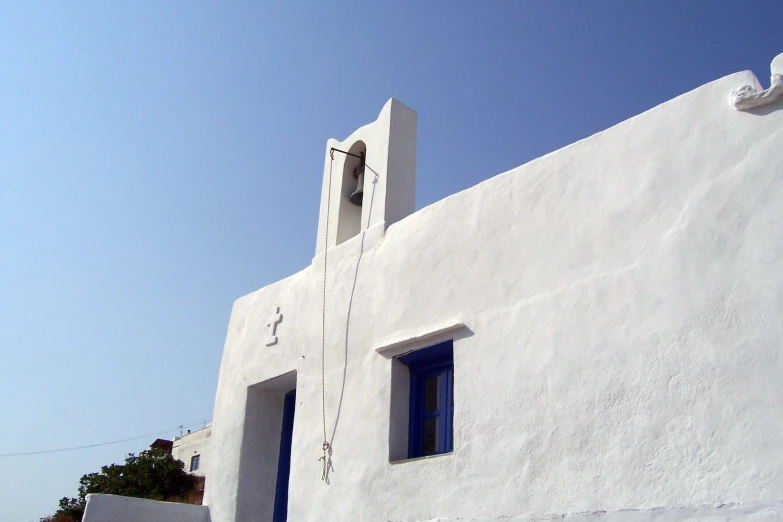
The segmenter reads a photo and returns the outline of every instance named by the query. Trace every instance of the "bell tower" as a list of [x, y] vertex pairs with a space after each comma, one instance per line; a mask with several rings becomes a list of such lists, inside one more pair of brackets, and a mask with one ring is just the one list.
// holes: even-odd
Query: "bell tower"
[[[390, 99], [384, 106], [376, 121], [359, 128], [343, 141], [331, 139], [327, 141], [316, 249], [316, 256], [322, 254], [325, 248], [335, 247], [372, 228], [381, 227], [385, 228], [415, 212], [416, 147], [417, 135], [417, 116], [415, 112], [395, 99]], [[328, 218], [328, 239], [326, 236]]]

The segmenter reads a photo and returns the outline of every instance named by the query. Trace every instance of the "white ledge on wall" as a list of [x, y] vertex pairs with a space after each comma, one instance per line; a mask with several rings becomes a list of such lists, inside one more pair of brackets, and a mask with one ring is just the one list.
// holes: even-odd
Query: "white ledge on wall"
[[402, 354], [409, 349], [414, 349], [423, 348], [425, 343], [428, 341], [447, 336], [449, 334], [465, 328], [465, 324], [460, 320], [454, 320], [431, 327], [422, 328], [415, 331], [398, 334], [392, 338], [388, 338], [382, 341], [375, 349], [376, 352], [388, 358], [392, 358]]
[[758, 91], [755, 87], [748, 85], [742, 87], [732, 92], [730, 98], [731, 102], [737, 110], [747, 110], [772, 103], [783, 96], [783, 52], [773, 59], [771, 66], [771, 86], [767, 89]]

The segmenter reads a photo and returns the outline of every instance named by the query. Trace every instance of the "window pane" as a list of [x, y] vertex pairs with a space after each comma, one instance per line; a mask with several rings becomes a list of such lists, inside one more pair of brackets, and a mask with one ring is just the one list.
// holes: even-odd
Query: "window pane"
[[424, 419], [423, 426], [423, 431], [422, 450], [424, 454], [434, 453], [438, 452], [438, 427], [440, 416], [432, 416]]
[[435, 411], [439, 409], [439, 391], [440, 375], [436, 375], [425, 380], [424, 391], [424, 411]]

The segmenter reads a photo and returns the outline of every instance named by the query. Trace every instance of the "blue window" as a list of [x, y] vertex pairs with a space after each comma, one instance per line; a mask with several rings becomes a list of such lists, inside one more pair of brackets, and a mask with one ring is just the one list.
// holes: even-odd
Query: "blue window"
[[410, 368], [410, 387], [408, 457], [410, 458], [447, 453], [452, 451], [453, 441], [453, 389], [454, 371], [453, 358], [453, 343], [451, 340], [431, 347], [415, 351], [399, 357], [398, 360]]
[[191, 472], [196, 471], [199, 469], [200, 457], [200, 455], [196, 455], [192, 457], [191, 456], [190, 469]]

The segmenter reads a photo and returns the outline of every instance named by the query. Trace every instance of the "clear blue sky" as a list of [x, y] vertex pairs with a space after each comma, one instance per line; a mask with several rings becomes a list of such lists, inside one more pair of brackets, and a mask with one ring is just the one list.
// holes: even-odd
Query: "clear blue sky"
[[[342, 137], [373, 120], [387, 99], [394, 96], [419, 113], [417, 208], [608, 127], [721, 76], [751, 68], [768, 87], [770, 60], [783, 49], [783, 1], [664, 1], [428, 2], [18, 2], [3, 0], [0, 9], [0, 454], [98, 443], [159, 432], [182, 424], [210, 419], [227, 321], [234, 299], [306, 267], [314, 252], [325, 140]], [[60, 497], [75, 495], [79, 476], [145, 448], [155, 437], [75, 452], [0, 459], [0, 521], [27, 522], [53, 512]]]

